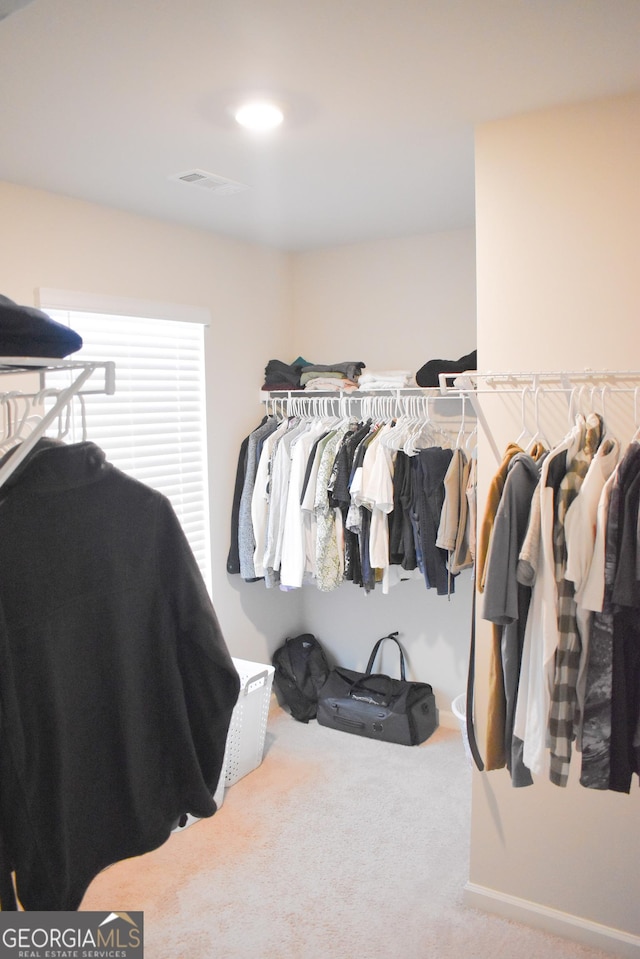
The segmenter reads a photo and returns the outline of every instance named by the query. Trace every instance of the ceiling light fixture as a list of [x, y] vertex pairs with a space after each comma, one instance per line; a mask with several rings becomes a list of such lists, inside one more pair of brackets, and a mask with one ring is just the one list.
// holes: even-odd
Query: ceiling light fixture
[[234, 113], [234, 117], [239, 124], [250, 130], [259, 132], [273, 130], [283, 122], [284, 116], [282, 111], [276, 104], [265, 101], [253, 101], [242, 105]]

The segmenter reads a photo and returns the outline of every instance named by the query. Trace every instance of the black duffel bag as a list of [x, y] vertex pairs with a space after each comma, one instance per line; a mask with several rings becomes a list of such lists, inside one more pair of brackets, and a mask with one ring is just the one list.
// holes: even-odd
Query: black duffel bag
[[[338, 667], [332, 669], [318, 696], [317, 720], [319, 724], [366, 737], [406, 745], [417, 745], [429, 738], [438, 725], [433, 690], [428, 683], [406, 681], [404, 654], [397, 637], [399, 633], [395, 632], [378, 640], [374, 646], [365, 673]], [[400, 655], [400, 679], [394, 679], [384, 674], [373, 674], [372, 669], [376, 656], [383, 642], [390, 638], [397, 644]]]

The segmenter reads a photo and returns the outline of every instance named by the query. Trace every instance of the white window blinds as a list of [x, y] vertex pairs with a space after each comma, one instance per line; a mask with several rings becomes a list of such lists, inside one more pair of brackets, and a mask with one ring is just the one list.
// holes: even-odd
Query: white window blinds
[[[68, 325], [83, 337], [83, 347], [69, 359], [115, 360], [116, 395], [89, 395], [84, 398], [87, 438], [100, 446], [113, 464], [125, 472], [166, 495], [170, 499], [191, 546], [206, 583], [210, 585], [210, 563], [204, 369], [204, 326], [200, 323], [48, 308], [44, 297], [41, 306], [53, 319]], [[73, 408], [73, 441], [82, 439], [82, 408], [77, 400]]]

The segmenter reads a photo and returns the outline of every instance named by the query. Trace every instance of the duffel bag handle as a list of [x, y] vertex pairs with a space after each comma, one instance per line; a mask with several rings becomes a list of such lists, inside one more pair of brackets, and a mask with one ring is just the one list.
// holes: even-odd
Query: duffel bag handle
[[370, 656], [365, 673], [365, 674], [370, 676], [376, 656], [381, 645], [386, 639], [392, 639], [396, 644], [398, 648], [400, 656], [400, 677], [402, 681], [406, 681], [405, 670], [405, 662], [403, 649], [397, 638], [399, 633], [395, 631], [383, 637], [376, 642]]

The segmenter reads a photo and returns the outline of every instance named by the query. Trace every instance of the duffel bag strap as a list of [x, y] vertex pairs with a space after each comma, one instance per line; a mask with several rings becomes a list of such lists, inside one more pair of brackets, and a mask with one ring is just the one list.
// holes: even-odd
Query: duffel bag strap
[[400, 677], [402, 681], [406, 681], [404, 653], [398, 639], [398, 632], [395, 631], [383, 637], [376, 642], [370, 656], [365, 673], [370, 676], [376, 656], [381, 645], [386, 639], [392, 639], [396, 644], [399, 650], [400, 658]]

